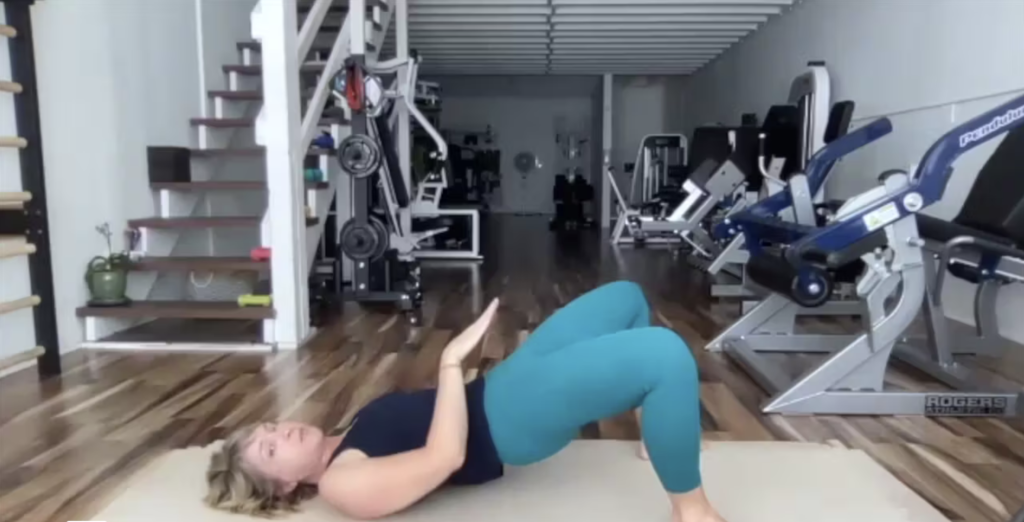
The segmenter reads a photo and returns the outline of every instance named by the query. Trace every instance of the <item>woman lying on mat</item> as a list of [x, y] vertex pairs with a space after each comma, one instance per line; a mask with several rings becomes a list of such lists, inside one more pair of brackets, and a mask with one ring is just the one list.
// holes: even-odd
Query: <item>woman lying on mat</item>
[[676, 522], [722, 522], [701, 488], [699, 386], [696, 364], [686, 344], [671, 330], [650, 326], [649, 307], [639, 286], [618, 281], [586, 293], [552, 315], [509, 357], [482, 378], [465, 385], [461, 363], [483, 337], [498, 307], [496, 299], [475, 322], [446, 345], [440, 360], [439, 385], [436, 389], [386, 395], [363, 407], [348, 430], [339, 436], [327, 436], [315, 426], [291, 422], [261, 424], [233, 433], [212, 458], [208, 472], [208, 505], [240, 513], [261, 514], [293, 507], [314, 490], [346, 516], [365, 519], [379, 518], [406, 509], [443, 484], [480, 484], [502, 477], [504, 465], [526, 465], [551, 457], [571, 442], [585, 424], [642, 407], [642, 436], [652, 464], [670, 498]]

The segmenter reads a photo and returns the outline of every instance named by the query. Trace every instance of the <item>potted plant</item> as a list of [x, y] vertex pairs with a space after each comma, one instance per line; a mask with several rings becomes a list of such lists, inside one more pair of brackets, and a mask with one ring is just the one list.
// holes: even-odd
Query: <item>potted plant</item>
[[95, 229], [106, 239], [107, 247], [107, 256], [97, 256], [88, 263], [85, 280], [91, 295], [89, 306], [125, 306], [131, 302], [126, 295], [128, 270], [130, 263], [130, 257], [125, 253], [114, 253], [111, 240], [113, 235], [107, 222]]

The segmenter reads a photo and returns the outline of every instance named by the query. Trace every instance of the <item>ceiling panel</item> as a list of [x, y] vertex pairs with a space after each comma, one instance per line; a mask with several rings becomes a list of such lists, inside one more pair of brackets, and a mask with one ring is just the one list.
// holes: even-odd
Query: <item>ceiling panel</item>
[[[771, 18], [782, 14], [793, 4], [793, 0], [408, 0], [409, 42], [423, 57], [421, 72], [430, 74], [691, 74], [754, 31]], [[382, 51], [387, 55], [393, 53], [393, 31]]]

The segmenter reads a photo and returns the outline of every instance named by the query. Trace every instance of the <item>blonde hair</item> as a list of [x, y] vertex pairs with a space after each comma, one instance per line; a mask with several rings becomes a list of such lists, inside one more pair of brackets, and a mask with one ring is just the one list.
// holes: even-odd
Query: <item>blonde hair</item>
[[247, 466], [244, 462], [242, 454], [257, 426], [253, 425], [237, 430], [226, 439], [221, 448], [212, 454], [206, 476], [209, 489], [204, 500], [206, 504], [213, 508], [239, 514], [260, 517], [272, 517], [283, 512], [295, 512], [300, 502], [316, 495], [316, 487], [308, 484], [300, 484], [290, 493], [281, 493], [277, 483], [272, 479], [264, 476]]

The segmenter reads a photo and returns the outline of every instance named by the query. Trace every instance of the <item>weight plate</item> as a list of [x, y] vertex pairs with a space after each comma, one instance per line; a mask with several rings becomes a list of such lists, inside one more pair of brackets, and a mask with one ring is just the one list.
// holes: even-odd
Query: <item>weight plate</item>
[[342, 252], [351, 259], [357, 261], [364, 261], [371, 260], [376, 252], [380, 247], [381, 237], [375, 227], [370, 223], [361, 224], [352, 218], [344, 223], [340, 232], [339, 242]]
[[337, 150], [337, 158], [342, 170], [353, 177], [360, 178], [368, 177], [376, 173], [380, 166], [381, 158], [381, 152], [378, 144], [367, 135], [355, 134], [347, 137], [342, 141]]
[[389, 242], [390, 236], [386, 225], [382, 219], [372, 215], [369, 218], [369, 222], [374, 229], [379, 239], [376, 245], [377, 246], [372, 255], [370, 260], [377, 260], [384, 256], [389, 247]]

